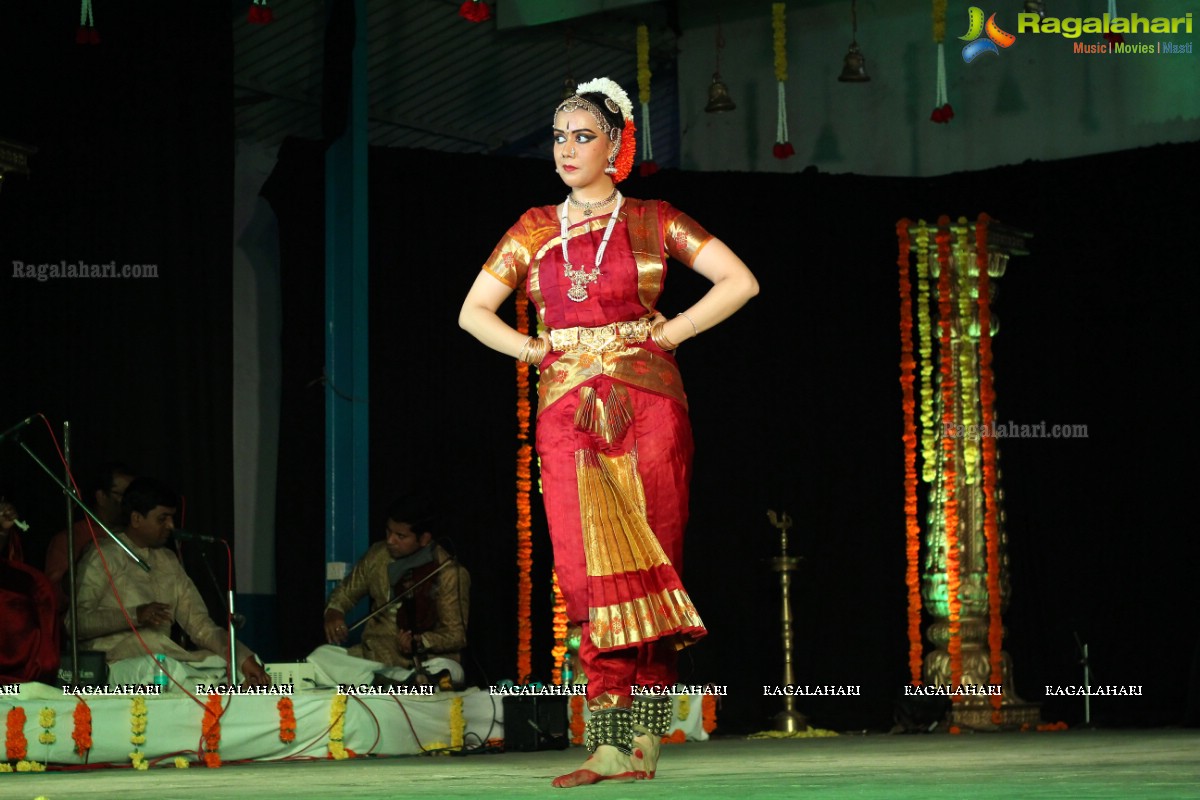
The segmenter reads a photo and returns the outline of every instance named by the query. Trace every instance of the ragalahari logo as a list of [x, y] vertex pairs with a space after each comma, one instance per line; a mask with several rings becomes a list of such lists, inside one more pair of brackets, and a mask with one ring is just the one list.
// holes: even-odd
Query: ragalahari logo
[[[1001, 48], [1008, 49], [1015, 41], [1015, 36], [1002, 30], [995, 22], [995, 13], [988, 17], [985, 24], [983, 10], [973, 6], [969, 8], [969, 31], [959, 39], [968, 43], [963, 49], [962, 55], [966, 63], [970, 63], [984, 53], [992, 53], [998, 55]], [[987, 38], [979, 38], [985, 34]]]

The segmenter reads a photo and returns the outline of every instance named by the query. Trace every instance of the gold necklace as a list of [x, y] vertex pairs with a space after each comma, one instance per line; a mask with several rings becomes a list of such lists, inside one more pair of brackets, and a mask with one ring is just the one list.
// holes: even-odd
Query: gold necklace
[[598, 201], [581, 201], [576, 199], [572, 193], [568, 195], [568, 202], [574, 207], [583, 209], [584, 216], [592, 216], [593, 209], [597, 209], [607, 205], [613, 201], [617, 195], [617, 188], [614, 186], [612, 193], [605, 199]]
[[588, 286], [599, 278], [601, 274], [600, 266], [608, 242], [616, 223], [623, 198], [614, 188], [617, 205], [612, 212], [600, 245], [597, 250], [594, 263], [594, 268], [590, 271], [583, 267], [576, 268], [570, 263], [567, 249], [568, 227], [568, 205], [564, 203], [560, 218], [560, 238], [564, 267], [564, 276], [571, 281], [571, 288], [567, 290], [567, 296], [571, 301], [582, 302], [588, 299]]

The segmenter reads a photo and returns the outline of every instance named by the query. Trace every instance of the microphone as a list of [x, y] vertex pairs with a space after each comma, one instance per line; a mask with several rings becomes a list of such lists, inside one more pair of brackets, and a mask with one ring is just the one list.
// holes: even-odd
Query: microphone
[[22, 532], [26, 532], [31, 528], [29, 524], [16, 517], [16, 513], [11, 504], [7, 502], [6, 497], [0, 496], [0, 518], [10, 519], [13, 524]]
[[25, 427], [32, 423], [36, 415], [25, 418], [0, 434], [0, 442], [12, 435], [17, 434]]
[[200, 534], [192, 533], [177, 528], [172, 531], [173, 536], [177, 539], [183, 541], [193, 541], [205, 543], [217, 543], [225, 541], [221, 538]]

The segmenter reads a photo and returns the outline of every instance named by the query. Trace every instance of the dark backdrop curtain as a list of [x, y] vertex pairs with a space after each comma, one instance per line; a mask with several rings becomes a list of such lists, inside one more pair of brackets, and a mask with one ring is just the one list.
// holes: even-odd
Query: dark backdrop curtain
[[[80, 3], [56, 0], [42, 3], [5, 3], [0, 15], [0, 73], [4, 79], [0, 137], [35, 146], [30, 176], [10, 175], [0, 193], [0, 411], [0, 427], [40, 411], [59, 437], [64, 420], [72, 426], [72, 459], [81, 490], [87, 491], [95, 465], [106, 459], [123, 459], [142, 474], [161, 477], [184, 496], [187, 528], [232, 539], [231, 326], [230, 276], [233, 185], [232, 49], [229, 10], [219, 4], [155, 5], [108, 3], [97, 9], [102, 44], [87, 47], [74, 43]], [[48, 537], [64, 527], [64, 502], [56, 486], [16, 445], [0, 444], [0, 490], [11, 496], [32, 528], [26, 536], [28, 561], [40, 567]], [[157, 278], [33, 280], [14, 276], [14, 263], [154, 265]], [[23, 439], [59, 476], [62, 472], [47, 427], [39, 419]], [[210, 556], [224, 586], [224, 548]], [[202, 591], [210, 590], [206, 573], [193, 573]]]
[[[862, 686], [861, 698], [806, 698], [797, 705], [815, 725], [840, 729], [891, 727], [893, 702], [908, 679], [895, 225], [898, 219], [988, 215], [1032, 234], [1031, 255], [1013, 258], [993, 309], [1003, 324], [994, 346], [998, 421], [1088, 425], [1088, 439], [1001, 441], [1013, 592], [1005, 617], [1018, 694], [1042, 705], [1045, 720], [1080, 721], [1082, 701], [1044, 697], [1044, 684], [1080, 684], [1076, 636], [1090, 644], [1097, 683], [1144, 685], [1145, 697], [1092, 703], [1093, 721], [1113, 725], [1178, 724], [1198, 639], [1183, 552], [1193, 536], [1185, 507], [1195, 475], [1182, 375], [1197, 337], [1178, 304], [1198, 289], [1184, 165], [1200, 156], [1200, 144], [1184, 144], [927, 178], [673, 172], [631, 179], [621, 187], [630, 196], [664, 198], [681, 207], [733, 247], [759, 275], [763, 293], [735, 318], [680, 349], [698, 445], [684, 577], [712, 635], [682, 657], [682, 680], [729, 685], [718, 719], [721, 733], [761, 730], [782, 706], [760, 687], [781, 681], [779, 586], [766, 561], [779, 549], [768, 508], [794, 517], [791, 552], [804, 557], [793, 588], [798, 682]], [[514, 677], [516, 621], [514, 528], [515, 392], [513, 362], [478, 345], [455, 325], [460, 301], [495, 242], [528, 205], [557, 202], [565, 193], [546, 161], [371, 150], [371, 490], [374, 534], [388, 498], [408, 488], [437, 489], [448, 515], [447, 529], [474, 579], [471, 679]], [[322, 158], [319, 142], [287, 141], [265, 192], [280, 218], [285, 330], [278, 554], [298, 611], [280, 622], [299, 659], [317, 642], [323, 597]], [[540, 518], [535, 536], [534, 669], [545, 677], [550, 670], [549, 545]], [[662, 309], [672, 315], [704, 291], [706, 282], [680, 269], [672, 273]]]

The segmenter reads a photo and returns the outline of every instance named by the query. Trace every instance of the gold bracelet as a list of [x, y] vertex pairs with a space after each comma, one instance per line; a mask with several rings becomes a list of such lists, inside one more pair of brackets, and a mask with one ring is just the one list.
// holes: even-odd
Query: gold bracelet
[[693, 319], [685, 312], [679, 312], [676, 317], [682, 316], [688, 320], [691, 323], [695, 337], [699, 335], [699, 331], [697, 326]]
[[528, 353], [523, 352], [526, 357], [521, 359], [532, 365], [537, 365], [541, 363], [547, 355], [548, 349], [548, 344], [543, 338], [531, 336], [527, 346], [528, 348]]
[[665, 322], [658, 322], [653, 325], [651, 329], [651, 338], [659, 347], [665, 351], [674, 351], [679, 346], [670, 341], [665, 332]]
[[516, 357], [517, 361], [525, 362], [528, 351], [535, 338], [534, 336], [529, 336]]

